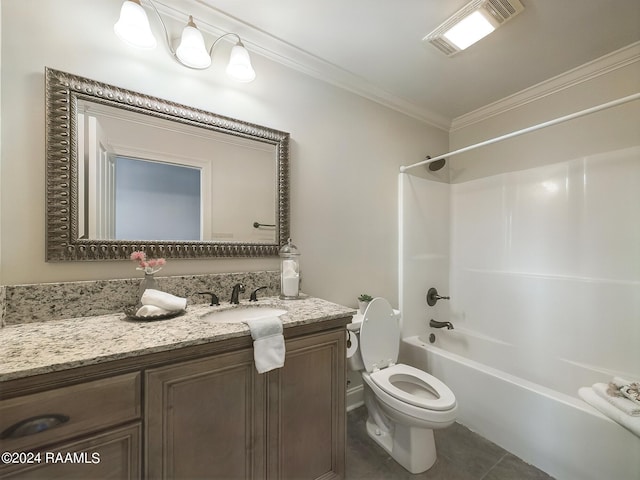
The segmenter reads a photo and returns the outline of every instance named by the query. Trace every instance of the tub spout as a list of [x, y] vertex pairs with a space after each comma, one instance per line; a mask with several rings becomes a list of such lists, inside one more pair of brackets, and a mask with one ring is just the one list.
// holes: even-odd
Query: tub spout
[[431, 319], [429, 323], [429, 326], [433, 328], [441, 328], [445, 327], [450, 330], [454, 328], [452, 323], [447, 321], [448, 322], [442, 322]]

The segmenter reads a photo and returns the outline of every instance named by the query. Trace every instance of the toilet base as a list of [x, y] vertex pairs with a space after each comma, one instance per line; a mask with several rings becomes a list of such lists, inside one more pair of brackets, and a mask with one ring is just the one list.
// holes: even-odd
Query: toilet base
[[373, 419], [370, 416], [367, 420], [366, 425], [368, 435], [390, 455], [398, 463], [412, 474], [417, 474], [422, 473], [432, 467], [436, 460], [436, 449], [433, 431], [432, 429], [409, 427], [395, 423], [391, 432], [385, 432], [378, 427]]

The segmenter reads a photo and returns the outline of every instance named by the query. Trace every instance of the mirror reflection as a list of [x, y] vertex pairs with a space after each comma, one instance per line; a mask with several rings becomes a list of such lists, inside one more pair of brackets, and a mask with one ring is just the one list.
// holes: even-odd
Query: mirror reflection
[[[189, 126], [80, 99], [77, 106], [79, 238], [93, 239], [270, 242], [276, 242], [276, 147], [271, 144]], [[254, 227], [256, 223], [274, 226]]]
[[47, 145], [47, 261], [125, 259], [133, 251], [142, 249], [151, 254], [168, 258], [277, 256], [280, 246], [289, 236], [288, 133], [218, 115], [48, 68], [46, 74]]

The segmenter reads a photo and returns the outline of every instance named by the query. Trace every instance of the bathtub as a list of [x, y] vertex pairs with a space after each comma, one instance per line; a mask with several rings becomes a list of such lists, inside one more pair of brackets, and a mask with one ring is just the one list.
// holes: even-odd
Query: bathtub
[[[512, 345], [473, 332], [458, 329], [451, 331], [433, 331], [437, 338], [433, 345], [428, 340], [428, 335], [407, 337], [402, 340], [400, 361], [428, 371], [449, 386], [456, 396], [459, 408], [458, 422], [559, 480], [640, 480], [640, 439], [630, 432], [597, 411], [577, 397], [578, 387], [592, 384], [603, 379], [591, 381], [595, 372], [587, 366], [560, 359], [552, 367], [566, 370], [559, 378], [572, 379], [558, 386], [535, 371], [535, 363], [525, 355], [515, 355]], [[501, 370], [495, 365], [506, 365]], [[550, 368], [547, 360], [544, 368]], [[524, 378], [536, 378], [535, 382]], [[505, 362], [505, 357], [513, 360]]]

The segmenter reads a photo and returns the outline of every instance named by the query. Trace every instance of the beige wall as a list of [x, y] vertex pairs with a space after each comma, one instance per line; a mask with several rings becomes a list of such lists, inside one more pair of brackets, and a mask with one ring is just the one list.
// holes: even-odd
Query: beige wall
[[[258, 77], [252, 84], [237, 84], [225, 78], [223, 60], [214, 54], [214, 67], [206, 71], [193, 71], [175, 62], [161, 43], [155, 51], [134, 50], [118, 40], [112, 32], [122, 2], [115, 0], [2, 0], [2, 126], [1, 149], [0, 284], [14, 284], [135, 277], [138, 273], [131, 262], [67, 263], [46, 263], [44, 259], [45, 243], [44, 70], [46, 66], [291, 133], [291, 235], [302, 253], [303, 289], [311, 294], [349, 305], [356, 305], [355, 295], [364, 292], [386, 296], [397, 305], [397, 166], [421, 160], [426, 153], [446, 151], [448, 134], [390, 109], [252, 54], [252, 58]], [[278, 268], [278, 259], [211, 260], [169, 261], [162, 273], [168, 275], [195, 273], [253, 271]], [[182, 26], [168, 22], [174, 36], [178, 34]]]
[[[565, 75], [561, 78], [553, 79], [520, 94], [522, 101], [509, 106], [509, 99], [505, 99], [493, 108], [489, 105], [483, 109], [492, 114], [463, 128], [455, 128], [456, 120], [450, 135], [450, 150], [457, 149], [599, 105], [636, 93], [640, 84], [640, 44], [636, 44]], [[506, 172], [526, 169], [638, 145], [640, 138], [638, 100], [626, 104], [533, 132], [453, 157], [450, 162], [450, 178], [452, 184]], [[567, 83], [572, 77], [577, 77], [573, 85]], [[508, 106], [500, 111], [499, 104]], [[494, 115], [492, 110], [500, 112]]]

